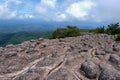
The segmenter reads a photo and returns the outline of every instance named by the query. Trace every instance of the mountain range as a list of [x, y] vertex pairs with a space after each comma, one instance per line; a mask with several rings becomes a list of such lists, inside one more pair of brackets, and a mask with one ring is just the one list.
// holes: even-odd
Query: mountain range
[[72, 26], [76, 26], [80, 28], [81, 29], [92, 29], [96, 27], [103, 26], [104, 26], [108, 23], [93, 22], [87, 21], [89, 22], [83, 22], [85, 21], [80, 22], [76, 21], [77, 22], [58, 22], [48, 21], [34, 20], [17, 20], [13, 19], [15, 20], [0, 20], [0, 33], [10, 33], [17, 32], [26, 31], [30, 32], [28, 31], [33, 31], [37, 32], [35, 31], [39, 32], [44, 31], [49, 31], [54, 30], [59, 27], [65, 27], [69, 25]]
[[85, 22], [82, 21], [82, 22], [75, 21], [77, 22], [56, 22], [50, 21], [34, 20], [18, 20], [12, 19], [14, 20], [9, 19], [11, 20], [0, 20], [0, 46], [6, 46], [8, 44], [17, 44], [27, 40], [33, 39], [37, 39], [41, 37], [44, 38], [49, 38], [52, 34], [53, 31], [57, 28], [65, 27], [69, 25], [72, 26], [76, 26], [81, 29], [92, 29], [96, 27], [106, 25], [105, 23], [89, 22], [91, 21]]

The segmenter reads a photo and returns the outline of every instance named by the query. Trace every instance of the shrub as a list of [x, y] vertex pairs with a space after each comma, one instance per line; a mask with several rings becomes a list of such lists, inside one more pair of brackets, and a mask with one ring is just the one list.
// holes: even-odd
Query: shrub
[[108, 25], [108, 28], [106, 29], [106, 33], [112, 35], [119, 34], [120, 32], [120, 30], [119, 23], [115, 23]]
[[53, 38], [62, 38], [69, 37], [80, 36], [80, 30], [75, 26], [67, 26], [67, 28], [58, 28], [53, 32], [52, 37]]
[[65, 28], [58, 28], [53, 32], [52, 37], [53, 38], [64, 38], [65, 36]]
[[67, 26], [66, 30], [65, 33], [66, 31], [66, 36], [64, 37], [70, 37], [79, 36], [80, 34], [80, 30], [75, 26], [71, 27], [73, 26]]
[[115, 39], [115, 41], [120, 41], [120, 35], [119, 33]]
[[97, 27], [94, 31], [94, 33], [105, 33], [105, 30], [104, 26], [102, 27]]

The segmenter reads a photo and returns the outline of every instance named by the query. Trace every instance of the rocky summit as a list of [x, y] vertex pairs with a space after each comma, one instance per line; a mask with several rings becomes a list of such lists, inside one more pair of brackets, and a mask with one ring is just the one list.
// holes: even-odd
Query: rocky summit
[[7, 45], [7, 46], [3, 48], [2, 46], [0, 49], [0, 80], [120, 80], [120, 43], [114, 41], [114, 36], [109, 35], [105, 34], [87, 34], [82, 36], [76, 37], [72, 37], [61, 39], [51, 39], [53, 40], [46, 39], [41, 39], [43, 38], [36, 40], [26, 41], [20, 44], [16, 45]]

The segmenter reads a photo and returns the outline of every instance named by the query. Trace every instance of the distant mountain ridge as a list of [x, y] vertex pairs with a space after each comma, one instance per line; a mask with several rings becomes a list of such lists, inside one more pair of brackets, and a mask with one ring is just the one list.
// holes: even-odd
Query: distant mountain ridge
[[57, 22], [49, 21], [33, 20], [17, 20], [13, 19], [15, 20], [0, 20], [0, 46], [4, 46], [8, 44], [14, 44], [21, 43], [23, 41], [33, 39], [38, 39], [40, 37], [48, 38], [56, 28], [61, 27], [59, 28], [64, 27], [65, 27], [69, 25], [72, 26], [76, 26], [81, 29], [93, 29], [93, 28], [101, 25], [101, 23], [87, 22], [88, 23], [84, 22], [77, 22], [79, 21], [73, 22]]
[[74, 22], [66, 22], [68, 21], [64, 22], [58, 22], [48, 21], [34, 20], [0, 20], [0, 33], [11, 33], [15, 32], [28, 31], [28, 32], [31, 31], [40, 31], [38, 32], [43, 31], [47, 31], [54, 30], [59, 27], [65, 27], [69, 25], [74, 26], [76, 26], [80, 28], [81, 29], [89, 29], [100, 26], [103, 26], [104, 23], [89, 22], [76, 22], [78, 21]]

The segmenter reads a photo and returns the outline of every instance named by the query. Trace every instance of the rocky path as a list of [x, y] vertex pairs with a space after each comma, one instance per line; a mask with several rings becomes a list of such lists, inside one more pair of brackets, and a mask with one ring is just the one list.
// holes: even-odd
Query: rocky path
[[55, 39], [51, 40], [43, 39], [27, 41], [17, 45], [9, 45], [3, 48], [0, 48], [0, 80], [120, 80], [120, 44], [115, 42], [114, 41], [114, 37], [109, 35], [103, 34], [96, 35], [90, 34], [91, 35], [86, 35], [78, 37], [73, 37], [62, 39]]

